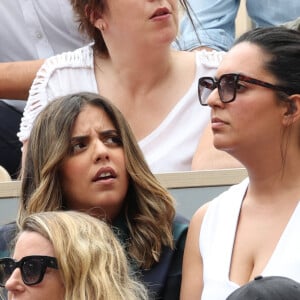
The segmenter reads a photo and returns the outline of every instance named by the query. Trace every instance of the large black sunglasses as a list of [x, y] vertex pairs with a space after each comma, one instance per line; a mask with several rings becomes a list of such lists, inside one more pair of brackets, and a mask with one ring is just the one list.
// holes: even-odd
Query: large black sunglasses
[[288, 95], [292, 94], [287, 88], [275, 85], [259, 80], [241, 74], [233, 73], [228, 73], [230, 74], [225, 74], [220, 77], [219, 80], [216, 80], [212, 77], [203, 77], [199, 78], [198, 83], [198, 95], [200, 104], [204, 106], [208, 105], [207, 100], [211, 92], [217, 87], [220, 99], [224, 103], [226, 103], [234, 101], [236, 97], [236, 92], [239, 86], [239, 81], [247, 82], [253, 84], [261, 86], [267, 88], [283, 92]]
[[4, 288], [6, 283], [16, 268], [20, 268], [23, 282], [27, 285], [34, 285], [39, 283], [43, 280], [47, 267], [58, 269], [57, 261], [56, 258], [48, 256], [41, 256], [36, 255], [32, 256], [27, 256], [23, 257], [20, 261], [16, 261], [11, 258], [4, 258], [0, 259], [0, 286]]

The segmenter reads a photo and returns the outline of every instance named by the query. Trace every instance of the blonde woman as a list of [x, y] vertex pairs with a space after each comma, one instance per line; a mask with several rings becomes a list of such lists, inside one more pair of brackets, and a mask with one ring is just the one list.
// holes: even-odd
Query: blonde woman
[[13, 258], [0, 258], [0, 285], [8, 289], [8, 298], [20, 297], [33, 300], [43, 299], [70, 300], [105, 300], [109, 299], [120, 300], [137, 300], [148, 299], [146, 291], [143, 285], [132, 278], [124, 250], [106, 223], [83, 213], [72, 211], [66, 212], [46, 212], [34, 214], [25, 218], [21, 225], [20, 232], [16, 241]]

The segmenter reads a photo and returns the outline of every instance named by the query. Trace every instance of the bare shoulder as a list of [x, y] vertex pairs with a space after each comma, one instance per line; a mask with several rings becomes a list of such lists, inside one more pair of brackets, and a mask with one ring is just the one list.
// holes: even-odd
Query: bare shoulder
[[11, 181], [11, 178], [8, 172], [5, 168], [0, 165], [0, 181]]
[[198, 209], [194, 214], [191, 219], [189, 228], [198, 232], [200, 232], [201, 226], [205, 215], [209, 206], [210, 202], [211, 201], [207, 202], [199, 208]]
[[188, 51], [184, 51], [172, 50], [172, 57], [173, 57], [175, 61], [184, 63], [183, 62], [192, 64], [194, 65], [196, 60], [196, 56], [195, 52]]
[[192, 217], [188, 231], [184, 254], [182, 279], [181, 292], [180, 299], [200, 299], [201, 297], [203, 286], [203, 264], [199, 246], [199, 239], [200, 231], [203, 219], [208, 208], [209, 202], [200, 207]]

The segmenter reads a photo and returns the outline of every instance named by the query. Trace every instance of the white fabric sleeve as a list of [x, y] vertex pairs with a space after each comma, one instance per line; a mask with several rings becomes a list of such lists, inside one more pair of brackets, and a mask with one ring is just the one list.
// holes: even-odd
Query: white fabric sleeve
[[[80, 74], [83, 78], [87, 77], [82, 66], [90, 66], [92, 63], [92, 53], [88, 46], [76, 50], [73, 52], [66, 52], [56, 56], [47, 59], [37, 73], [29, 92], [29, 97], [23, 113], [20, 126], [20, 130], [17, 134], [21, 142], [25, 142], [29, 137], [33, 124], [37, 116], [48, 103], [55, 98], [70, 93], [79, 91], [81, 87], [79, 84], [78, 88], [72, 79]], [[80, 78], [76, 77], [76, 81], [80, 83]], [[73, 90], [72, 86], [76, 86]]]

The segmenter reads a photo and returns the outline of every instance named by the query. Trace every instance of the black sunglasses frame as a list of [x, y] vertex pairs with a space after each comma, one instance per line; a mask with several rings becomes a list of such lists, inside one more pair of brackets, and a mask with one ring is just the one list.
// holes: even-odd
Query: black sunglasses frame
[[[24, 283], [29, 286], [34, 285], [39, 283], [43, 280], [47, 267], [58, 269], [57, 259], [55, 257], [35, 255], [30, 256], [24, 256], [21, 260], [17, 261], [11, 258], [4, 258], [0, 259], [0, 282], [0, 287], [4, 287], [8, 279], [9, 279], [16, 268], [20, 268], [21, 272], [22, 279]], [[39, 270], [39, 274], [34, 274], [37, 280], [31, 281], [26, 278], [32, 276], [32, 274], [26, 274], [24, 270], [24, 264], [32, 262], [34, 261], [34, 263], [38, 262], [40, 263]], [[5, 269], [7, 269], [10, 271], [5, 273]]]
[[[204, 87], [212, 91], [216, 88], [218, 88], [218, 92], [220, 99], [223, 103], [227, 103], [232, 102], [235, 100], [236, 96], [237, 86], [239, 81], [242, 81], [257, 85], [274, 90], [283, 92], [288, 95], [292, 94], [290, 90], [287, 88], [280, 86], [271, 84], [239, 73], [227, 73], [229, 74], [224, 74], [218, 79], [220, 80], [216, 80], [212, 77], [203, 77], [199, 78], [198, 83], [198, 97], [201, 105], [205, 106], [209, 105], [206, 103], [207, 97], [204, 102], [203, 100], [202, 102], [201, 92], [201, 88], [206, 80], [206, 85], [208, 80], [213, 84], [209, 87], [204, 85]], [[232, 98], [228, 100], [224, 100], [223, 98], [222, 87], [221, 83], [224, 78], [230, 78], [233, 83], [233, 93]]]

